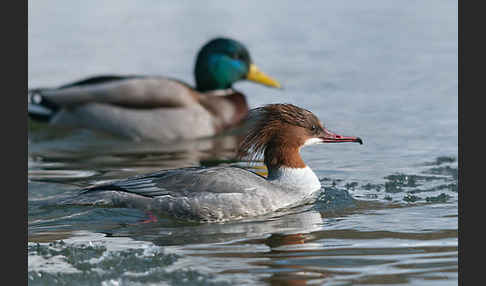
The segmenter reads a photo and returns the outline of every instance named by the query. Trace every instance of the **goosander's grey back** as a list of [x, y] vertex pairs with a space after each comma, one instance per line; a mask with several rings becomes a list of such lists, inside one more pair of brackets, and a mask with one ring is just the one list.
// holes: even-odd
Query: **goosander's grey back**
[[74, 198], [63, 202], [63, 204], [92, 205], [100, 205], [116, 207], [134, 207], [182, 219], [202, 221], [220, 221], [260, 215], [293, 205], [307, 198], [311, 198], [316, 189], [311, 190], [294, 187], [289, 187], [276, 184], [253, 172], [237, 167], [220, 167], [202, 168], [196, 167], [162, 171], [125, 180], [119, 181], [115, 183], [97, 186], [86, 190]]

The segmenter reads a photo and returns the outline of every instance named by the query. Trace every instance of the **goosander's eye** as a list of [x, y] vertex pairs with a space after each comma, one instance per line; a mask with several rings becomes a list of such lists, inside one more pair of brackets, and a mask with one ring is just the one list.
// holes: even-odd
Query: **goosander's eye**
[[316, 132], [317, 130], [317, 126], [316, 125], [312, 125], [310, 130], [313, 132]]

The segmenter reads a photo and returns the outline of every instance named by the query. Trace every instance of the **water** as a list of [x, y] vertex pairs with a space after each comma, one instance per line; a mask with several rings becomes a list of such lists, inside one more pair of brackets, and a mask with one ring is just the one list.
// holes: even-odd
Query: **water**
[[[267, 103], [288, 102], [309, 109], [319, 116], [329, 129], [340, 134], [361, 136], [365, 145], [347, 144], [309, 146], [301, 150], [303, 159], [317, 174], [323, 185], [321, 197], [315, 204], [301, 207], [282, 214], [224, 224], [192, 224], [162, 219], [148, 223], [146, 214], [137, 210], [81, 207], [44, 207], [45, 201], [62, 199], [82, 187], [165, 168], [221, 164], [248, 164], [233, 161], [232, 138], [181, 143], [170, 145], [130, 142], [84, 130], [48, 130], [45, 126], [29, 123], [28, 202], [28, 284], [111, 285], [360, 285], [456, 285], [458, 281], [458, 180], [457, 176], [458, 130], [458, 59], [457, 1], [348, 1], [336, 2], [308, 1], [304, 4], [293, 1], [268, 2], [256, 1], [235, 2], [209, 1], [198, 3], [186, 1], [84, 1], [77, 3], [62, 1], [29, 1], [28, 20], [28, 87], [55, 86], [90, 75], [107, 73], [168, 75], [194, 84], [192, 73], [195, 54], [201, 45], [215, 35], [233, 37], [245, 43], [258, 67], [284, 84], [282, 92], [243, 81], [234, 86], [245, 93], [252, 108]], [[334, 205], [331, 193], [345, 190], [357, 201], [350, 205]]]

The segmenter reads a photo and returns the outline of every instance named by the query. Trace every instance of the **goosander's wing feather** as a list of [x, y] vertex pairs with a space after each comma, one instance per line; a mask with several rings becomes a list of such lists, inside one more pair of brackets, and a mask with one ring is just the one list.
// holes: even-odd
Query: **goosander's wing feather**
[[153, 198], [169, 195], [173, 197], [191, 197], [199, 195], [202, 193], [242, 193], [255, 183], [261, 183], [266, 181], [264, 177], [241, 168], [233, 167], [213, 167], [209, 168], [195, 167], [170, 170], [166, 170], [146, 175], [139, 176], [109, 184], [97, 186], [85, 190], [82, 194], [103, 191], [119, 191], [143, 196]]

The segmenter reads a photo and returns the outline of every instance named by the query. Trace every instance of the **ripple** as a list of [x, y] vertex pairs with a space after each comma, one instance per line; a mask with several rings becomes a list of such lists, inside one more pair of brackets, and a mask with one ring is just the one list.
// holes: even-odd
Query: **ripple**
[[228, 285], [228, 283], [216, 282], [213, 275], [203, 274], [190, 269], [181, 269], [170, 271], [166, 268], [179, 259], [179, 255], [172, 253], [166, 253], [163, 248], [151, 244], [134, 241], [128, 238], [108, 238], [98, 235], [83, 233], [77, 233], [75, 238], [49, 243], [28, 243], [28, 275], [29, 285], [49, 285], [53, 284], [68, 285], [80, 284], [101, 285], [108, 283], [121, 284], [137, 282], [142, 283], [159, 283], [164, 282], [181, 285]]

